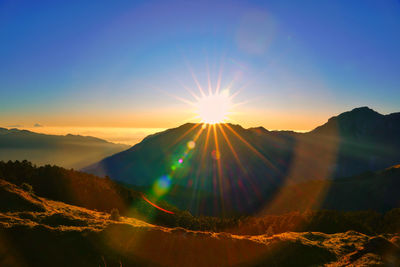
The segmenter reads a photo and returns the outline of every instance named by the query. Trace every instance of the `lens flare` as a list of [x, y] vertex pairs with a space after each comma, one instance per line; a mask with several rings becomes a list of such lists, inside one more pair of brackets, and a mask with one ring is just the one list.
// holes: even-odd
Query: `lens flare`
[[196, 145], [194, 141], [189, 141], [187, 144], [188, 149], [190, 149], [190, 150], [195, 148], [195, 144]]
[[142, 198], [148, 203], [154, 207], [160, 210], [170, 214], [174, 214], [174, 212], [164, 209], [160, 207], [154, 203], [149, 200], [144, 194], [142, 194]]
[[211, 154], [212, 158], [215, 160], [219, 160], [220, 158], [220, 152], [216, 150], [213, 150]]
[[171, 179], [169, 176], [165, 175], [161, 176], [156, 182], [153, 187], [153, 190], [156, 196], [161, 196], [168, 192], [169, 189], [171, 184]]

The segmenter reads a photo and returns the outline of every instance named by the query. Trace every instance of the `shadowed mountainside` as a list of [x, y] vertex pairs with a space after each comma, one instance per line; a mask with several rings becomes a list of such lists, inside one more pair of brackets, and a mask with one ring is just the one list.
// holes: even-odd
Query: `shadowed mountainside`
[[[101, 176], [107, 175], [113, 179], [136, 186], [151, 187], [166, 176], [168, 187], [163, 197], [182, 208], [187, 209], [196, 214], [220, 214], [226, 211], [252, 211], [262, 208], [266, 202], [270, 202], [281, 187], [311, 180], [336, 178], [354, 175], [367, 171], [375, 171], [397, 164], [400, 160], [400, 113], [382, 115], [364, 106], [344, 113], [332, 118], [325, 124], [307, 133], [296, 133], [288, 131], [269, 131], [261, 127], [245, 129], [238, 125], [226, 124], [215, 125], [187, 124], [147, 137], [140, 143], [127, 150], [107, 158], [82, 170]], [[180, 206], [181, 199], [189, 199], [189, 193], [191, 201]], [[204, 199], [216, 197], [211, 203]]]
[[367, 107], [362, 107], [343, 113], [338, 116], [330, 118], [327, 123], [318, 127], [308, 134], [314, 137], [323, 136], [326, 138], [337, 139], [338, 143], [336, 161], [334, 167], [333, 177], [343, 177], [358, 174], [364, 171], [375, 171], [389, 167], [398, 163], [400, 154], [400, 116], [400, 112], [383, 115]]
[[[169, 228], [152, 225], [133, 218], [122, 217], [117, 220], [111, 220], [109, 214], [90, 210], [38, 197], [3, 180], [0, 180], [0, 197], [7, 202], [0, 201], [0, 266], [161, 266], [316, 266], [353, 266], [389, 265], [394, 266], [400, 264], [400, 236], [392, 234], [369, 236], [352, 231], [333, 234], [326, 234], [317, 232], [299, 233], [290, 232], [276, 235], [265, 235], [245, 236], [226, 233], [218, 233], [186, 230], [182, 228]], [[10, 205], [19, 209], [9, 209]], [[4, 211], [5, 206], [8, 210]]]
[[104, 140], [93, 137], [89, 137], [69, 134], [64, 136], [58, 135], [54, 135], [40, 134], [25, 130], [0, 128], [0, 160], [28, 160], [39, 165], [50, 164], [54, 164], [68, 168], [74, 168], [78, 169], [98, 161], [106, 157], [124, 150], [130, 147], [124, 145], [111, 143]]
[[398, 191], [400, 187], [400, 164], [381, 171], [373, 172], [367, 172], [346, 178], [336, 179], [314, 180], [286, 186], [279, 189], [275, 199], [269, 203], [261, 213], [276, 214], [294, 211], [300, 211], [324, 209], [330, 209], [346, 211], [367, 210], [372, 210], [380, 212], [385, 212], [391, 209], [400, 208], [400, 195]]

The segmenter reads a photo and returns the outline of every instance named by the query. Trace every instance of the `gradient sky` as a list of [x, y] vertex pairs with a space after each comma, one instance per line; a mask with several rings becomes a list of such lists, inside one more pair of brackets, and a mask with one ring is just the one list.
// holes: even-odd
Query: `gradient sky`
[[268, 129], [309, 130], [325, 122], [332, 116], [355, 107], [368, 106], [382, 113], [400, 112], [400, 1], [359, 1], [192, 1], [59, 1], [35, 1], [1, 0], [0, 8], [0, 126], [20, 125], [29, 128], [36, 123], [53, 127], [104, 127], [165, 128], [178, 126], [193, 116], [189, 106], [175, 97], [193, 99], [185, 87], [197, 91], [191, 72], [195, 74], [202, 86], [206, 87], [208, 71], [215, 88], [221, 70], [221, 88], [231, 86], [231, 92], [241, 91], [234, 101], [246, 103], [237, 107], [232, 121], [248, 127], [261, 125]]

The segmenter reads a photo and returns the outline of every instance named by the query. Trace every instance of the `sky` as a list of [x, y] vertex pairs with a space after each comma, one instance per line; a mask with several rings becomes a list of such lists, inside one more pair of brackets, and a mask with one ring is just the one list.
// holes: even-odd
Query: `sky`
[[193, 119], [193, 108], [181, 100], [195, 100], [189, 91], [199, 94], [196, 81], [206, 89], [210, 83], [212, 88], [229, 89], [231, 94], [238, 93], [233, 100], [237, 104], [230, 120], [245, 127], [263, 126], [268, 129], [310, 130], [323, 123], [333, 116], [356, 107], [368, 106], [383, 114], [400, 111], [400, 0], [326, 1], [61, 1], [36, 1], [0, 0], [0, 127], [34, 128], [43, 132], [84, 132], [78, 129], [108, 129], [106, 134], [97, 134], [113, 141], [129, 140], [127, 136], [117, 140], [110, 138], [110, 129], [131, 128], [141, 132], [176, 127]]

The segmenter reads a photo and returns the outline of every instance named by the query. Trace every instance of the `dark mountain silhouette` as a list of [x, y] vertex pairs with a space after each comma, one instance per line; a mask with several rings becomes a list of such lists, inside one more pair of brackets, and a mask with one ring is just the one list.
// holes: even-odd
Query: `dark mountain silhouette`
[[313, 130], [309, 135], [314, 136], [322, 136], [323, 138], [332, 140], [338, 143], [337, 148], [338, 148], [334, 173], [333, 177], [353, 175], [368, 170], [372, 171], [382, 169], [399, 163], [400, 147], [400, 113], [394, 113], [387, 115], [382, 115], [367, 107], [362, 107], [343, 113], [338, 116], [332, 118], [325, 124]]
[[47, 164], [54, 164], [68, 168], [81, 168], [102, 159], [103, 158], [124, 150], [129, 147], [125, 145], [111, 143], [104, 140], [93, 137], [74, 135], [69, 134], [64, 136], [58, 135], [49, 135], [36, 133], [25, 130], [0, 128], [0, 160], [28, 160], [40, 165]]
[[[172, 185], [164, 198], [181, 208], [187, 209], [196, 214], [218, 214], [224, 211], [248, 211], [262, 208], [273, 199], [282, 187], [311, 180], [337, 178], [355, 175], [367, 171], [375, 171], [400, 163], [400, 113], [383, 115], [363, 106], [330, 119], [323, 125], [307, 133], [297, 133], [289, 131], [269, 131], [261, 127], [245, 129], [238, 125], [224, 124], [214, 126], [197, 124], [187, 124], [147, 137], [140, 143], [127, 150], [112, 156], [84, 169], [84, 171], [102, 176], [107, 175], [116, 180], [136, 186], [151, 187], [163, 176], [169, 175]], [[194, 139], [196, 146], [192, 149], [187, 149], [188, 143]]]

